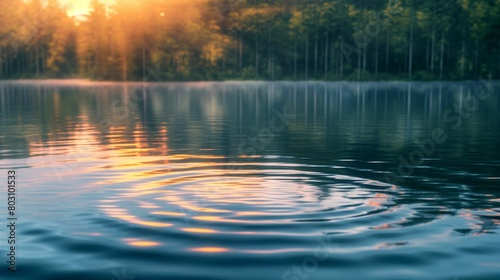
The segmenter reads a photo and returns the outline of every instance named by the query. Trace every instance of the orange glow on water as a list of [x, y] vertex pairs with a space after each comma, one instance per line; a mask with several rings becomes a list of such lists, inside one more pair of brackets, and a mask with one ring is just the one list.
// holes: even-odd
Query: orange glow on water
[[183, 203], [178, 203], [178, 205], [184, 208], [194, 211], [202, 212], [207, 213], [226, 213], [231, 211], [205, 207], [200, 207], [190, 204], [186, 202], [181, 202]]
[[143, 221], [142, 221], [139, 220], [134, 222], [137, 224], [152, 227], [168, 227], [172, 226], [172, 224], [159, 222]]
[[210, 229], [202, 228], [181, 228], [181, 230], [186, 232], [201, 233], [217, 233], [218, 231]]
[[266, 215], [266, 213], [265, 212], [251, 211], [240, 211], [242, 212], [237, 212], [236, 215], [239, 216], [251, 216]]
[[142, 240], [133, 238], [127, 238], [122, 240], [127, 243], [129, 245], [137, 247], [150, 247], [162, 245], [162, 244], [158, 242]]
[[230, 250], [226, 248], [218, 247], [201, 247], [197, 248], [194, 248], [190, 249], [190, 251], [206, 253], [218, 253], [229, 252]]
[[102, 211], [104, 212], [110, 217], [118, 219], [129, 222], [130, 223], [151, 227], [168, 227], [172, 226], [172, 224], [160, 222], [149, 221], [145, 221], [140, 219], [136, 216], [128, 214], [127, 210], [118, 208], [102, 208], [101, 206]]
[[390, 199], [390, 196], [386, 194], [381, 193], [377, 193], [373, 198], [367, 200], [366, 203], [369, 207], [370, 206], [378, 208], [380, 207]]

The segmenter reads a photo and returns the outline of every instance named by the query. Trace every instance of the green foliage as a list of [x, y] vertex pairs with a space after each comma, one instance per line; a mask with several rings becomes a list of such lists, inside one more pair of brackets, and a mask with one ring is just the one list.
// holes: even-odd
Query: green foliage
[[317, 0], [274, 1], [266, 0], [203, 0], [185, 1], [151, 0], [140, 1], [118, 0], [114, 6], [108, 7], [97, 0], [91, 1], [91, 10], [86, 18], [70, 18], [56, 0], [0, 0], [0, 78], [80, 76], [100, 80], [182, 80], [263, 79], [270, 80], [287, 79], [364, 80], [410, 79], [419, 80], [454, 79], [475, 79], [478, 75], [499, 77], [500, 55], [500, 0], [440, 0], [428, 1], [406, 0]]

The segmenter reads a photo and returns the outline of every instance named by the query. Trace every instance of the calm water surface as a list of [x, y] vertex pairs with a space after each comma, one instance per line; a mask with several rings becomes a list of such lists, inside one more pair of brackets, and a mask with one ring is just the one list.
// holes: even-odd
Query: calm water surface
[[[14, 275], [7, 271], [5, 251], [8, 242], [1, 238], [1, 279], [176, 279], [282, 279], [287, 280], [384, 279], [500, 279], [500, 154], [499, 99], [496, 92], [487, 97], [480, 83], [222, 83], [150, 84], [145, 89], [142, 85], [80, 82], [0, 82], [0, 169], [5, 182], [8, 169], [16, 168], [18, 175], [18, 272]], [[1, 199], [1, 218], [6, 216], [6, 199]]]

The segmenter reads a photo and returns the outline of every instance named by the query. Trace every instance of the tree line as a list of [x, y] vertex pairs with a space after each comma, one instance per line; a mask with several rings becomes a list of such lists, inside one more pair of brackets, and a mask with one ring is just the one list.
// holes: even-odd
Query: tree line
[[164, 81], [244, 79], [275, 80], [450, 80], [476, 79], [479, 75], [497, 78], [500, 64], [500, 0], [273, 0], [199, 0], [187, 1], [165, 0], [146, 0], [142, 1], [118, 0], [110, 7], [96, 0], [92, 0], [90, 13], [84, 17], [70, 17], [57, 0], [0, 0], [0, 78], [56, 78], [83, 77], [98, 80], [147, 80]]

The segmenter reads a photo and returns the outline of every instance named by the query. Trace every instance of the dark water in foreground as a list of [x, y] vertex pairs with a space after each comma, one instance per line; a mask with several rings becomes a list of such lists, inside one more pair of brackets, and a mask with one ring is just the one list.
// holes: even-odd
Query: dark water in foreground
[[489, 97], [478, 83], [307, 83], [207, 83], [150, 85], [145, 94], [141, 85], [48, 83], [34, 84], [0, 82], [0, 178], [5, 183], [8, 169], [17, 168], [18, 180], [17, 273], [7, 271], [6, 206], [6, 190], [0, 194], [2, 225], [0, 279], [145, 279], [319, 279], [500, 279], [500, 157], [499, 98], [495, 92]]

